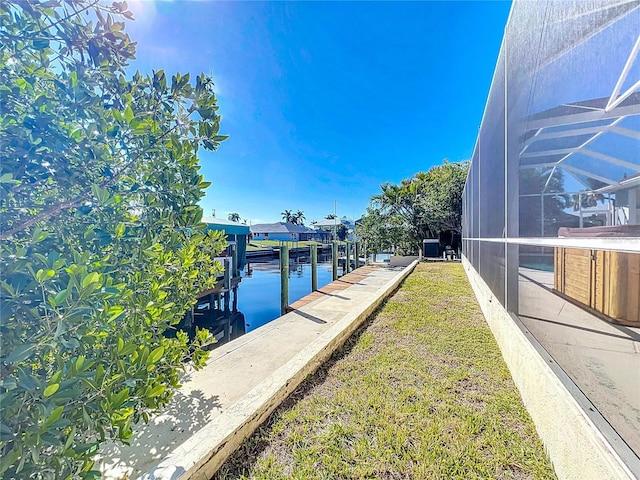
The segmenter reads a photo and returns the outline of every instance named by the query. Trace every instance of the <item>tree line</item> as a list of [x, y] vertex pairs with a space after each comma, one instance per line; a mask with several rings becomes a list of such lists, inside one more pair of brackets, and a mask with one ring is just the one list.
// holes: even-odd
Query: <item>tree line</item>
[[365, 243], [369, 252], [378, 252], [392, 248], [401, 253], [412, 255], [420, 251], [424, 239], [435, 238], [449, 244], [454, 243], [461, 235], [462, 207], [462, 195], [470, 162], [452, 163], [445, 160], [443, 164], [432, 168], [426, 172], [419, 172], [410, 178], [402, 180], [399, 184], [385, 183], [380, 186], [381, 192], [372, 196], [366, 212], [357, 228], [359, 238]]

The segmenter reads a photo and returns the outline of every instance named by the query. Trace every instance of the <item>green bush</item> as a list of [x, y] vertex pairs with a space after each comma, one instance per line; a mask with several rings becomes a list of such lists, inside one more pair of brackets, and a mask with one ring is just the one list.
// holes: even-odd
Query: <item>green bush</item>
[[192, 84], [189, 75], [174, 74], [169, 82], [162, 71], [127, 78], [124, 71], [136, 48], [124, 31], [123, 19], [132, 19], [125, 1], [106, 5], [91, 0], [3, 1], [0, 5], [0, 372], [0, 475], [4, 478], [62, 478], [97, 477], [91, 458], [105, 439], [130, 439], [134, 425], [165, 405], [179, 385], [179, 373], [187, 359], [199, 368], [206, 357], [201, 347], [211, 340], [207, 332], [200, 332], [192, 346], [182, 334], [170, 339], [163, 335], [195, 301], [196, 292], [213, 287], [220, 267], [212, 259], [226, 244], [222, 232], [203, 233], [198, 202], [208, 184], [199, 172], [198, 148], [214, 150], [226, 137], [218, 134], [220, 117], [211, 79], [201, 74]]

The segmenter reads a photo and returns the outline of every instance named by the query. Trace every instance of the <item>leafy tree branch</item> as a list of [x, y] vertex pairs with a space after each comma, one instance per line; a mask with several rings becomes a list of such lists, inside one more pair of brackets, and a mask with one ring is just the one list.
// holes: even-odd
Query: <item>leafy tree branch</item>
[[215, 150], [227, 136], [219, 134], [220, 118], [212, 80], [204, 75], [174, 74], [169, 80], [163, 71], [126, 78], [126, 63], [135, 56], [135, 44], [125, 32], [124, 20], [133, 18], [125, 2], [47, 0], [43, 1], [7, 1], [0, 3], [0, 313], [0, 475], [4, 478], [95, 478], [92, 457], [107, 438], [127, 442], [137, 424], [164, 407], [178, 387], [186, 359], [195, 368], [202, 366], [207, 353], [201, 348], [212, 340], [207, 332], [199, 332], [192, 342], [175, 327], [200, 291], [214, 287], [222, 268], [212, 259], [226, 246], [222, 232], [202, 232], [200, 201], [208, 184], [200, 173], [199, 149]]

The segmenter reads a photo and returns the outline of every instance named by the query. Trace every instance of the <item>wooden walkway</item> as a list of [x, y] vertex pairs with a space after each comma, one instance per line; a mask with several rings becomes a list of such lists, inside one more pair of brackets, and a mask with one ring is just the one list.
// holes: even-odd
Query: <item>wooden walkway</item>
[[343, 276], [312, 293], [295, 302], [288, 307], [289, 312], [296, 310], [312, 302], [332, 293], [343, 290], [359, 282], [373, 271], [381, 267], [374, 265], [368, 265], [359, 268], [350, 273]]

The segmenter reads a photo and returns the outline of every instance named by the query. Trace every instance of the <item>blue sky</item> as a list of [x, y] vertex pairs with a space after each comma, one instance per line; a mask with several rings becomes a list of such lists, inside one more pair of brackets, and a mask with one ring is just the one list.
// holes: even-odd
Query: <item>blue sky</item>
[[471, 157], [510, 7], [510, 2], [235, 2], [138, 0], [128, 2], [137, 20], [128, 24], [127, 31], [138, 44], [137, 60], [131, 66], [146, 74], [157, 68], [171, 73], [211, 74], [217, 87], [222, 122], [221, 132], [231, 136], [215, 153], [201, 153], [204, 177], [213, 182], [201, 204], [207, 216], [215, 209], [218, 217], [225, 218], [229, 212], [238, 212], [242, 218], [255, 223], [280, 221], [283, 209], [303, 210], [307, 224], [333, 212], [336, 200], [338, 216], [359, 217], [382, 182], [398, 182], [447, 159], [457, 162]]

